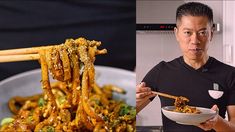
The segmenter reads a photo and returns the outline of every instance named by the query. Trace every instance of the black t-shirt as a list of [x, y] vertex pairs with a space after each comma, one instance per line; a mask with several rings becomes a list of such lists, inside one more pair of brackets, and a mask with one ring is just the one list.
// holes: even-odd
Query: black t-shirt
[[[93, 0], [89, 1], [83, 0], [29, 0], [9, 1], [5, 0], [0, 2], [0, 50], [9, 49], [29, 47], [50, 45], [63, 43], [68, 38], [73, 38], [84, 37], [89, 40], [95, 40], [103, 42], [100, 49], [105, 48], [108, 50], [108, 54], [97, 56], [95, 63], [95, 65], [102, 65], [134, 70], [135, 66], [136, 51], [135, 40], [135, 31], [136, 33], [135, 24], [136, 15], [135, 8], [135, 1], [131, 0], [117, 1], [119, 0]], [[4, 79], [15, 74], [40, 67], [39, 63], [36, 61], [29, 61], [25, 62], [0, 63], [0, 80]]]
[[[210, 57], [205, 65], [200, 68], [196, 70], [191, 67], [184, 62], [183, 57], [179, 57], [170, 62], [166, 62], [162, 61], [147, 73], [147, 74], [143, 80], [153, 91], [157, 91], [174, 95], [179, 96], [184, 96], [190, 99], [188, 105], [210, 108], [215, 104], [219, 107], [219, 115], [225, 119], [226, 106], [231, 105], [235, 105], [235, 68], [231, 66], [225, 64], [219, 61], [212, 57]], [[198, 132], [203, 130], [195, 126], [180, 125], [170, 120], [163, 115], [163, 125], [164, 131], [168, 131], [172, 132], [173, 131]], [[208, 90], [218, 90], [224, 92], [221, 98], [215, 99], [209, 95]], [[160, 96], [161, 106], [170, 106], [174, 104], [174, 100], [166, 98]]]

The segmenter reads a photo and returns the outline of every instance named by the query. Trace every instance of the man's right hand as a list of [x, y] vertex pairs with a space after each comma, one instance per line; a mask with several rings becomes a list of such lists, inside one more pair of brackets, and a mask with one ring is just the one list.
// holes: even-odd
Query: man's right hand
[[151, 88], [147, 87], [146, 86], [145, 82], [142, 82], [136, 86], [136, 108], [139, 109], [141, 109], [137, 111], [140, 111], [142, 108], [140, 107], [144, 106], [144, 108], [147, 104], [145, 103], [149, 103], [149, 98], [156, 96], [156, 95], [152, 93]]

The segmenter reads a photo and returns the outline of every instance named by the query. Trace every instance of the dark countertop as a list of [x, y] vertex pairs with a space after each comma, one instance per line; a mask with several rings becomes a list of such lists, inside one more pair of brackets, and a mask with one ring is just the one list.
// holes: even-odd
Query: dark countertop
[[163, 130], [162, 126], [136, 126], [137, 132], [163, 132]]

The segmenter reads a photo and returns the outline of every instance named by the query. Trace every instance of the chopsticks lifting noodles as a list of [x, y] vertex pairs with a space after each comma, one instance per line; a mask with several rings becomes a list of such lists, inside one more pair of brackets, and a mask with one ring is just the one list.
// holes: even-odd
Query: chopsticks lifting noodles
[[195, 107], [191, 106], [189, 106], [185, 103], [190, 101], [189, 100], [189, 99], [185, 97], [181, 96], [175, 96], [159, 92], [152, 91], [152, 93], [156, 94], [157, 95], [173, 99], [175, 100], [174, 105], [175, 107], [173, 111], [175, 112], [186, 113], [193, 113], [198, 114], [202, 112]]
[[[39, 46], [41, 47], [24, 48], [14, 49], [4, 50], [0, 50], [0, 63], [9, 62], [25, 61], [38, 60], [40, 59], [39, 52], [42, 49], [48, 49], [52, 47], [53, 46]], [[103, 50], [96, 50], [96, 55], [103, 54], [107, 53], [107, 50], [105, 49], [101, 49]], [[54, 46], [56, 46], [55, 44]]]
[[[14, 98], [8, 104], [10, 109], [17, 114], [12, 117], [13, 121], [0, 126], [0, 131], [45, 131], [49, 130], [56, 131], [92, 131], [96, 132], [111, 131], [135, 131], [135, 121], [136, 111], [134, 107], [130, 106], [122, 101], [113, 99], [113, 91], [116, 91], [124, 93], [119, 87], [114, 87], [111, 85], [106, 85], [101, 88], [96, 84], [95, 75], [95, 66], [94, 64], [97, 54], [102, 54], [106, 53], [106, 49], [99, 50], [100, 42], [93, 40], [91, 41], [81, 37], [76, 39], [66, 39], [65, 43], [49, 47], [41, 47], [18, 49], [0, 51], [0, 60], [5, 57], [5, 59], [1, 62], [7, 62], [25, 60], [37, 60], [39, 57], [41, 68], [41, 86], [43, 93], [35, 100], [25, 100], [18, 98]], [[51, 76], [57, 82], [51, 83], [49, 77]], [[7, 61], [7, 57], [16, 58], [13, 60]], [[21, 57], [25, 55], [25, 59]]]

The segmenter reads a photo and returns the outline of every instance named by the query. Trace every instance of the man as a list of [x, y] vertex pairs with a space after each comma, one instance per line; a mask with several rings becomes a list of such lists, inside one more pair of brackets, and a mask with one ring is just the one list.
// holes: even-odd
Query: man
[[[204, 107], [213, 107], [211, 108], [219, 113], [213, 118], [197, 126], [181, 125], [174, 122], [168, 119], [163, 115], [163, 127], [164, 131], [196, 132], [209, 130], [212, 131], [221, 131], [228, 132], [235, 131], [235, 68], [227, 65], [206, 54], [213, 36], [213, 13], [211, 8], [204, 4], [193, 2], [189, 3], [186, 3], [178, 7], [176, 14], [176, 22], [175, 35], [183, 55], [169, 62], [161, 62], [150, 71], [148, 73], [143, 80], [136, 88], [137, 112], [143, 109], [152, 99], [155, 95], [151, 91], [157, 91], [174, 95], [186, 97], [190, 99], [189, 105]], [[168, 98], [160, 97], [162, 107], [172, 105], [174, 101]], [[217, 99], [212, 94], [212, 98], [209, 94], [208, 90], [213, 90], [216, 92], [223, 92], [223, 95]], [[226, 110], [228, 114], [228, 121], [224, 119]]]

